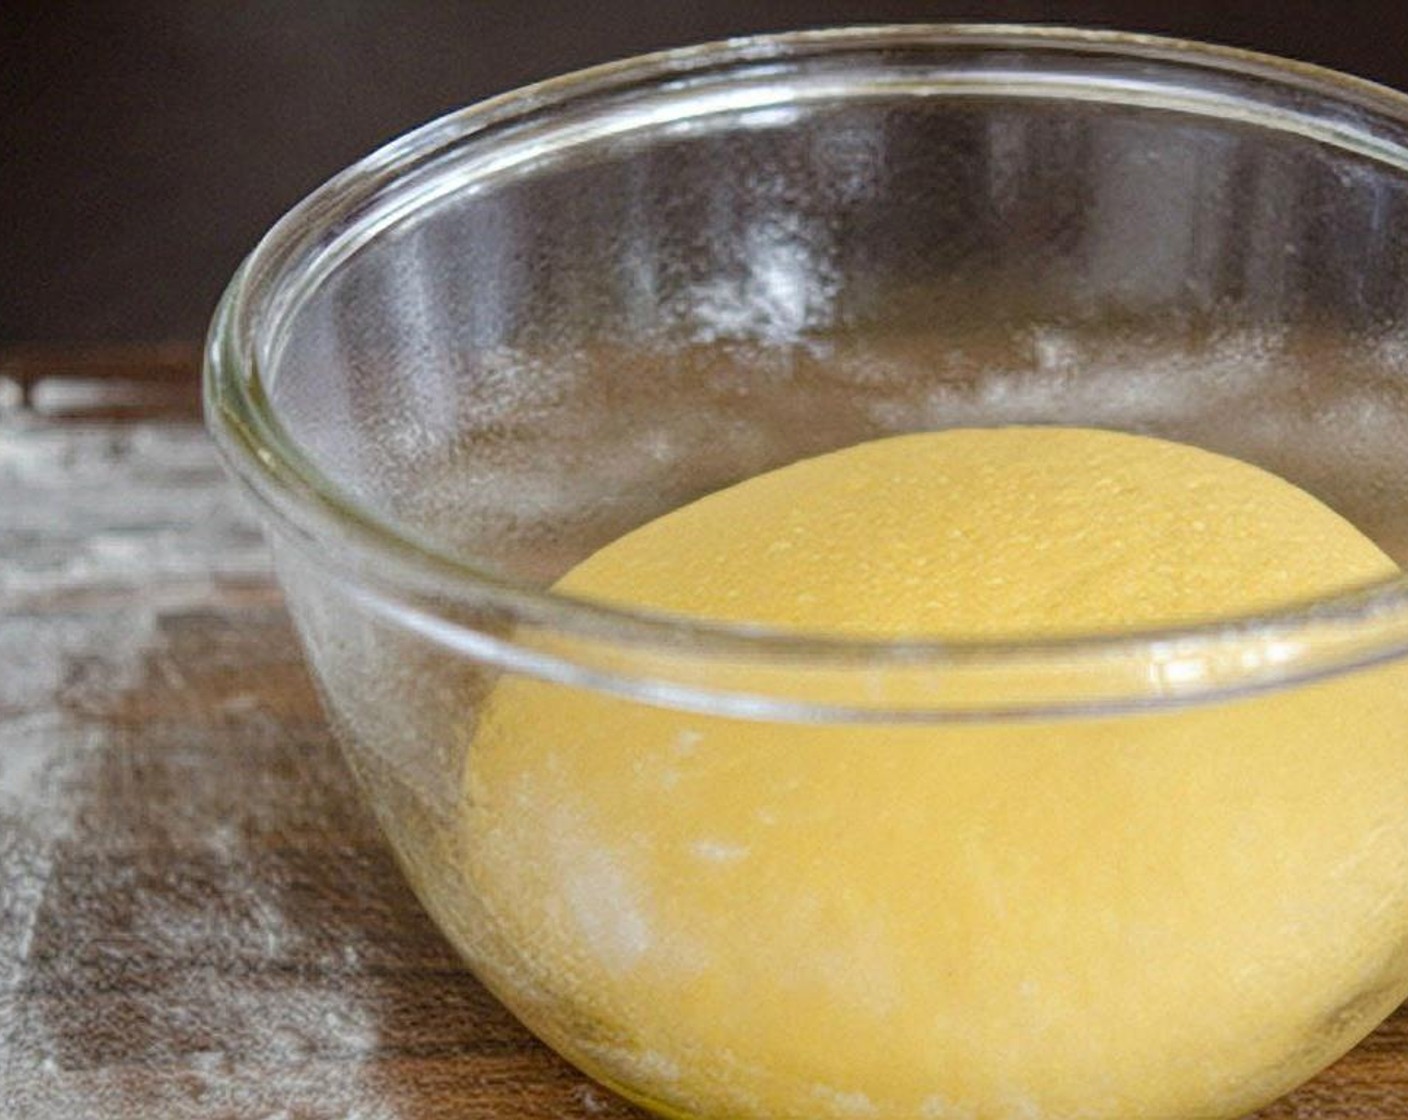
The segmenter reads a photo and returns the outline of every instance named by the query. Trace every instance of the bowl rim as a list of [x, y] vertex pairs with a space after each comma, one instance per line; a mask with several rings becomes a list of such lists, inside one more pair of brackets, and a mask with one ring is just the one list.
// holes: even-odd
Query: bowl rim
[[[1392, 125], [1406, 142], [1369, 140], [1358, 147], [1408, 172], [1408, 94], [1326, 68], [1243, 49], [1155, 35], [1042, 24], [907, 23], [837, 27], [728, 39], [634, 56], [523, 86], [440, 116], [385, 144], [318, 187], [274, 224], [240, 266], [219, 302], [206, 343], [203, 382], [206, 420], [224, 464], [288, 538], [319, 564], [371, 589], [369, 603], [430, 635], [463, 627], [435, 602], [495, 612], [514, 626], [570, 635], [607, 647], [668, 650], [707, 662], [760, 663], [822, 669], [926, 666], [930, 670], [1095, 666], [1136, 654], [1158, 661], [1205, 659], [1224, 668], [1184, 688], [1159, 687], [1126, 697], [1136, 707], [1247, 693], [1390, 661], [1408, 654], [1408, 574], [1265, 611], [1180, 625], [1021, 639], [855, 636], [707, 620], [570, 595], [495, 571], [464, 555], [452, 554], [356, 503], [304, 456], [273, 412], [259, 372], [296, 304], [287, 287], [290, 266], [329, 261], [366, 241], [366, 214], [403, 177], [456, 147], [594, 96], [767, 64], [899, 47], [1066, 51], [1162, 62], [1188, 71], [1249, 77], [1283, 92], [1318, 94], [1347, 112], [1320, 137], [1355, 148], [1355, 130], [1374, 120]], [[1248, 674], [1226, 673], [1227, 659], [1243, 659], [1248, 646], [1272, 644], [1282, 652]], [[562, 668], [556, 655], [515, 665], [552, 677], [614, 687]], [[1088, 697], [1065, 703], [1015, 703], [1002, 710], [1040, 715], [1088, 709]], [[1309, 126], [1286, 114], [1286, 130], [1303, 132]], [[579, 650], [565, 658], [582, 668]]]

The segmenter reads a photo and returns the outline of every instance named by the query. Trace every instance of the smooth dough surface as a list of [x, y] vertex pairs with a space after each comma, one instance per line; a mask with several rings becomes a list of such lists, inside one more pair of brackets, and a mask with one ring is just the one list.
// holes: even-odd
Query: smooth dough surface
[[[469, 749], [459, 860], [468, 912], [447, 921], [490, 984], [540, 1035], [598, 1076], [673, 1116], [737, 1120], [1187, 1120], [1237, 1116], [1307, 1077], [1356, 1041], [1405, 995], [1408, 911], [1408, 689], [1400, 667], [1229, 702], [1120, 718], [937, 726], [813, 726], [700, 716], [513, 677], [494, 687]], [[1154, 625], [1249, 612], [1391, 575], [1394, 563], [1344, 519], [1294, 486], [1245, 463], [1162, 440], [1084, 429], [1010, 428], [926, 433], [864, 444], [765, 474], [670, 513], [600, 550], [559, 583], [568, 592], [711, 618], [870, 635], [1016, 636]]]

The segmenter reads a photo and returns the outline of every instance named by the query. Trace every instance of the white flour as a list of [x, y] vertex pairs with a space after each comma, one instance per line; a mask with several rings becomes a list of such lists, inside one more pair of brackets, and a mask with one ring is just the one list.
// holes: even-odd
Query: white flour
[[263, 575], [268, 569], [261, 537], [249, 514], [226, 483], [205, 434], [195, 425], [143, 425], [79, 428], [9, 420], [0, 413], [0, 485], [5, 496], [0, 515], [0, 603], [8, 605], [67, 590], [96, 587], [157, 586], [166, 581]]
[[[121, 697], [141, 687], [180, 690], [183, 665], [165, 630], [170, 620], [219, 613], [210, 604], [218, 576], [257, 577], [267, 570], [257, 533], [221, 478], [206, 440], [195, 426], [62, 429], [0, 419], [0, 810], [0, 1115], [9, 1120], [179, 1120], [211, 1117], [396, 1120], [365, 1060], [378, 1050], [381, 1008], [338, 978], [358, 969], [370, 935], [345, 920], [330, 938], [281, 885], [259, 830], [278, 825], [255, 789], [242, 816], [212, 814], [212, 750], [306, 751], [306, 744], [284, 743], [254, 694], [234, 692], [202, 742], [163, 741], [159, 725], [104, 720]], [[141, 797], [143, 779], [178, 784], [189, 772], [190, 796]], [[113, 805], [149, 805], [150, 820], [124, 822], [103, 818]], [[179, 855], [154, 859], [135, 845], [138, 836], [176, 844]], [[82, 610], [64, 604], [88, 594]]]

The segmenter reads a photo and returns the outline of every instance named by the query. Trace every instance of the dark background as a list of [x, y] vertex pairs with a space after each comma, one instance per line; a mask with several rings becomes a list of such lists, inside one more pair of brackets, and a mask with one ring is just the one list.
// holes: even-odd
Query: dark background
[[443, 111], [538, 78], [632, 53], [747, 32], [847, 23], [954, 19], [1064, 23], [1154, 31], [1227, 43], [1309, 60], [1408, 89], [1408, 0], [1156, 0], [797, 2], [790, 0], [593, 0], [484, 0], [480, 2], [357, 0], [36, 3], [0, 2], [0, 342], [186, 340], [200, 336], [223, 283], [266, 226], [318, 182], [385, 140]]

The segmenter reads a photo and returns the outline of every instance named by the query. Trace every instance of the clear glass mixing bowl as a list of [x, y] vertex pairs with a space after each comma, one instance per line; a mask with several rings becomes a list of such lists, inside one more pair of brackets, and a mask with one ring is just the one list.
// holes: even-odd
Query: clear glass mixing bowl
[[[1104, 426], [1180, 439], [1260, 464], [1323, 498], [1403, 562], [1408, 554], [1408, 97], [1312, 67], [1178, 41], [1044, 28], [907, 26], [751, 38], [626, 61], [515, 92], [428, 124], [339, 175], [280, 221], [235, 276], [214, 321], [207, 357], [208, 421], [229, 466], [261, 505], [286, 595], [347, 756], [420, 898], [475, 971], [538, 1035], [597, 1077], [666, 1116], [758, 1120], [1232, 1117], [1283, 1092], [1349, 1047], [1408, 993], [1408, 587], [1402, 579], [1278, 612], [1180, 630], [1039, 642], [869, 641], [704, 623], [571, 599], [551, 581], [608, 540], [694, 497], [799, 458], [895, 432], [1021, 422]], [[766, 828], [782, 828], [815, 858], [775, 857]], [[881, 844], [893, 857], [879, 881], [853, 872]], [[683, 812], [671, 790], [692, 781], [713, 792]], [[746, 844], [707, 832], [728, 822], [752, 829]], [[777, 789], [805, 799], [789, 817]]]

